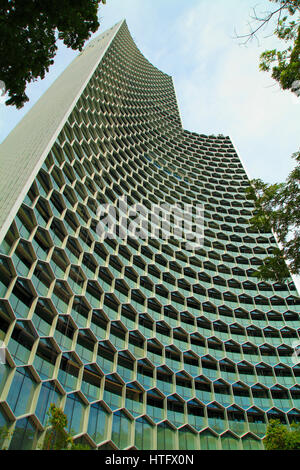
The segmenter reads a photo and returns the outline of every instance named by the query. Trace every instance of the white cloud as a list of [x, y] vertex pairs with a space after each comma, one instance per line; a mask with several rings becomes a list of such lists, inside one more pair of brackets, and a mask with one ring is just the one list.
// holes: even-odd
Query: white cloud
[[229, 7], [228, 2], [210, 2], [203, 0], [192, 8], [186, 10], [179, 16], [175, 26], [178, 31], [178, 37], [176, 54], [183, 62], [175, 71], [175, 85], [185, 128], [202, 133], [223, 133], [232, 136], [237, 145], [250, 173], [250, 177], [258, 177], [274, 181], [284, 179], [295, 164], [290, 155], [299, 148], [298, 138], [299, 132], [300, 102], [289, 91], [283, 92], [267, 73], [260, 72], [258, 68], [260, 53], [272, 45], [272, 38], [262, 40], [263, 44], [259, 48], [255, 42], [247, 47], [240, 46], [234, 36], [234, 29], [237, 24], [242, 26], [247, 19], [248, 9], [241, 6], [241, 2], [231, 1]]
[[[179, 0], [156, 1], [152, 0], [115, 0], [100, 9], [101, 26], [98, 34], [125, 17], [133, 37], [143, 54], [155, 65], [173, 77], [184, 127], [200, 133], [224, 133], [232, 136], [249, 171], [251, 177], [260, 177], [271, 180], [278, 180], [284, 178], [293, 165], [290, 155], [298, 149], [299, 121], [300, 105], [296, 105], [290, 92], [284, 92], [272, 86], [273, 82], [268, 75], [258, 71], [258, 59], [260, 52], [271, 45], [274, 38], [262, 39], [262, 47], [258, 48], [255, 43], [250, 48], [239, 47], [234, 35], [235, 28], [240, 32], [245, 31], [245, 26], [249, 17], [250, 7], [255, 5], [255, 0], [213, 0], [190, 0], [184, 3]], [[30, 104], [20, 111], [10, 108], [0, 109], [0, 117], [6, 122], [0, 130], [2, 136], [10, 130], [51, 83], [56, 75], [61, 72], [70, 60], [70, 52], [65, 49], [60, 51], [52, 70], [45, 80], [29, 87]], [[270, 0], [260, 0], [260, 10], [270, 7]]]

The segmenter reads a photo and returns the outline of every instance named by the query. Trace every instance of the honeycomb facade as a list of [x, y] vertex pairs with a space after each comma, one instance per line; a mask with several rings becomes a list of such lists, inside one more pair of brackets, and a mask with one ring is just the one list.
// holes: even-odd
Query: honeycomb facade
[[[10, 430], [10, 435], [0, 435], [1, 446], [11, 449], [34, 449], [40, 446], [45, 436], [49, 404], [55, 403], [64, 409], [76, 440], [99, 449], [261, 449], [268, 419], [277, 418], [287, 424], [300, 420], [300, 366], [292, 361], [293, 344], [299, 340], [299, 298], [292, 280], [284, 285], [259, 282], [251, 274], [275, 245], [273, 234], [253, 232], [248, 224], [254, 205], [245, 199], [244, 190], [250, 183], [229, 137], [197, 135], [182, 129], [172, 79], [149, 63], [137, 48], [124, 21], [91, 43], [75, 60], [80, 64], [92, 48], [97, 56], [97, 47], [107, 41], [103, 52], [75, 101], [53, 133], [45, 134], [48, 147], [46, 158], [38, 166], [38, 160], [31, 164], [30, 176], [26, 176], [27, 190], [11, 196], [14, 205], [1, 223], [5, 228], [0, 253], [0, 338], [6, 348], [6, 362], [0, 365], [0, 428]], [[189, 252], [179, 240], [158, 238], [139, 239], [99, 238], [97, 232], [97, 210], [105, 203], [115, 204], [124, 194], [130, 204], [184, 203], [204, 205], [204, 245]], [[17, 127], [12, 145], [19, 145]], [[38, 120], [31, 133], [40, 132]], [[54, 83], [51, 94], [60, 93]], [[4, 142], [1, 153], [3, 160], [6, 146]], [[28, 113], [28, 120], [32, 119], [34, 110]]]

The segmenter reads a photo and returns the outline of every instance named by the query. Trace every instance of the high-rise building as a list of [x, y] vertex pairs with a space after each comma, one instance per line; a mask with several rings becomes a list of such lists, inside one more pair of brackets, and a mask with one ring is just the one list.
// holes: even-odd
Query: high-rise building
[[[261, 449], [268, 419], [276, 418], [287, 424], [300, 419], [300, 369], [294, 349], [299, 341], [299, 299], [292, 279], [286, 284], [260, 282], [251, 275], [276, 244], [272, 233], [257, 233], [248, 225], [254, 205], [244, 197], [249, 180], [229, 137], [199, 135], [182, 129], [172, 79], [149, 63], [137, 48], [129, 33], [126, 22], [122, 21], [90, 43], [26, 115], [0, 147], [0, 338], [5, 355], [0, 366], [0, 427], [11, 432], [0, 434], [1, 446], [13, 449], [31, 449], [41, 445], [46, 431], [47, 411], [52, 402], [63, 408], [76, 440], [101, 449]], [[185, 229], [182, 236], [166, 236], [160, 229], [152, 236], [114, 233], [109, 236], [104, 221], [99, 225], [99, 210], [119, 207], [115, 221], [121, 220], [122, 210], [118, 203], [126, 200], [129, 209], [140, 205], [152, 214], [153, 207], [176, 208], [169, 219], [170, 227], [175, 227], [178, 213], [184, 204], [184, 219], [191, 222], [194, 236], [201, 221], [205, 235], [201, 243], [188, 243]], [[203, 217], [194, 212], [186, 213], [186, 208], [204, 207]], [[152, 220], [152, 227], [163, 222], [160, 212]]]

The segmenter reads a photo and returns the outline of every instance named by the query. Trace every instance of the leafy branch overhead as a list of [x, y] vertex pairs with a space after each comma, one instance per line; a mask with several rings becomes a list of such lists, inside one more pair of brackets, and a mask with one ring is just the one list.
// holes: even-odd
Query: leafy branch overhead
[[[273, 184], [267, 184], [258, 179], [251, 181], [251, 185], [246, 191], [247, 199], [254, 201], [255, 209], [255, 215], [250, 221], [253, 227], [261, 232], [265, 232], [272, 229], [276, 236], [281, 248], [274, 248], [270, 254], [263, 261], [256, 274], [261, 279], [268, 280], [283, 281], [289, 277], [290, 273], [295, 274], [300, 274], [300, 163], [300, 152], [293, 155], [297, 163], [296, 167], [290, 174], [285, 183]], [[286, 262], [289, 264], [289, 270], [286, 263]]]
[[270, 24], [274, 24], [274, 29], [273, 34], [278, 38], [286, 43], [287, 47], [283, 50], [274, 49], [263, 52], [260, 57], [260, 70], [270, 72], [272, 77], [277, 81], [282, 89], [288, 89], [300, 96], [300, 0], [269, 0], [277, 6], [274, 10], [267, 12], [263, 15], [258, 15], [255, 9], [253, 19], [256, 26], [250, 33], [243, 36], [238, 36], [241, 38], [246, 38], [246, 42], [254, 38], [263, 29]]
[[106, 0], [0, 0], [0, 80], [5, 83], [8, 99], [5, 105], [13, 105], [20, 109], [29, 99], [25, 92], [27, 84], [40, 78], [43, 79], [53, 63], [57, 50], [57, 41], [62, 40], [65, 45], [75, 50], [82, 50], [85, 42], [99, 28], [98, 9], [100, 3], [106, 4]]

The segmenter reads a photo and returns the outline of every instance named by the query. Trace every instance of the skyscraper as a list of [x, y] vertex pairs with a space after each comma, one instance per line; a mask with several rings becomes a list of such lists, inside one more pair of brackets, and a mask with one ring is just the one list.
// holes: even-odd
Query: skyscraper
[[[126, 22], [122, 21], [90, 43], [57, 80], [0, 146], [0, 270], [0, 337], [7, 356], [0, 366], [0, 426], [12, 432], [2, 437], [1, 446], [17, 449], [36, 448], [44, 439], [50, 402], [64, 409], [76, 440], [101, 449], [260, 449], [268, 420], [275, 418], [287, 424], [300, 419], [300, 369], [294, 349], [299, 341], [299, 299], [292, 279], [286, 284], [259, 282], [251, 274], [276, 244], [272, 233], [256, 233], [248, 224], [254, 208], [243, 192], [250, 182], [229, 137], [199, 135], [182, 129], [172, 79], [149, 63], [137, 48], [129, 33]], [[114, 231], [105, 222], [119, 222], [123, 213], [121, 201], [131, 210], [130, 222], [136, 221], [134, 209], [141, 207], [153, 216], [149, 225], [138, 233]], [[174, 209], [164, 230], [151, 231], [162, 223], [162, 213], [153, 214], [153, 207]], [[170, 235], [178, 219], [190, 223], [191, 233], [184, 230], [180, 237]], [[200, 234], [199, 244], [191, 242], [191, 234]], [[107, 217], [98, 222], [104, 208]], [[204, 209], [198, 218], [198, 207]]]

